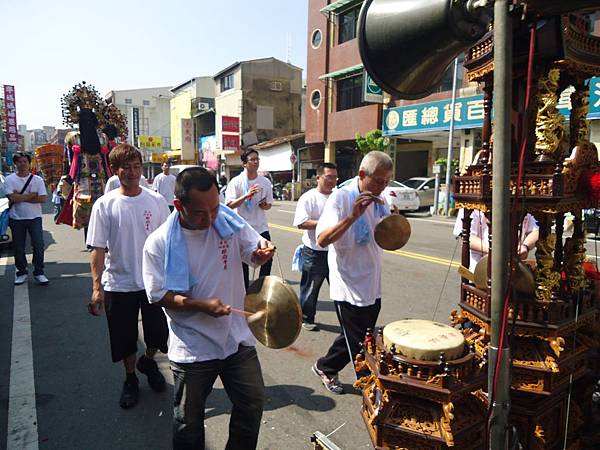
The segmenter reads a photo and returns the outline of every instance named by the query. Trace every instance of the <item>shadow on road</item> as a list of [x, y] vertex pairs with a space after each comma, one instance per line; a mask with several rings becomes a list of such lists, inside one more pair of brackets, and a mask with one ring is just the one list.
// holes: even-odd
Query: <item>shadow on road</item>
[[[273, 386], [265, 386], [265, 402], [264, 411], [271, 411], [286, 407], [294, 404], [303, 409], [313, 411], [327, 411], [331, 410], [336, 406], [336, 402], [331, 398], [327, 396], [318, 394], [311, 388], [305, 386], [293, 385], [275, 385]], [[206, 419], [224, 414], [230, 414], [231, 410], [231, 404], [224, 389], [218, 388], [213, 390], [206, 402]]]

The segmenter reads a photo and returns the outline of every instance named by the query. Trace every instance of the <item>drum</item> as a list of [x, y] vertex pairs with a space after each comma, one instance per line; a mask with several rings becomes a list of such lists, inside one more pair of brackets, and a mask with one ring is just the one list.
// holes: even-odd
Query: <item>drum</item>
[[465, 348], [465, 338], [461, 332], [445, 324], [426, 320], [412, 319], [406, 319], [391, 323], [385, 326], [383, 332], [383, 342], [386, 349], [412, 359], [424, 361], [439, 361], [440, 353], [444, 353], [447, 362], [464, 356]]

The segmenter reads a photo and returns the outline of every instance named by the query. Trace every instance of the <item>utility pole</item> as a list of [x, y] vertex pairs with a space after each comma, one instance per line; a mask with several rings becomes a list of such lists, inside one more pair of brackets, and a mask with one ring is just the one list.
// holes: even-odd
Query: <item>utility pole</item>
[[488, 447], [492, 450], [503, 450], [507, 448], [508, 440], [508, 420], [510, 408], [511, 361], [508, 339], [504, 339], [500, 349], [505, 296], [508, 291], [508, 285], [510, 250], [510, 196], [509, 192], [511, 143], [512, 65], [512, 19], [509, 12], [509, 0], [496, 0], [494, 6], [494, 96], [493, 100], [494, 112], [494, 147], [493, 162], [492, 221], [493, 247], [491, 251], [492, 266], [491, 281], [491, 333], [488, 354], [488, 393], [492, 402], [489, 429], [490, 442]]
[[447, 152], [446, 177], [445, 184], [446, 182], [446, 200], [444, 206], [444, 214], [447, 218], [449, 214], [450, 186], [451, 175], [453, 139], [454, 130], [456, 97], [456, 91], [458, 64], [458, 56], [454, 61], [453, 82], [452, 87], [451, 110], [451, 114], [448, 145]]

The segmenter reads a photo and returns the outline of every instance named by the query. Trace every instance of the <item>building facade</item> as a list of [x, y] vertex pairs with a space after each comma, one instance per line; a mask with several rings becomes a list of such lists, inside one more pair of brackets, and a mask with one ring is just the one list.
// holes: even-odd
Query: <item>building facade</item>
[[150, 179], [156, 171], [153, 155], [157, 153], [162, 153], [170, 149], [171, 140], [170, 119], [170, 100], [171, 96], [170, 87], [156, 87], [125, 90], [112, 90], [104, 96], [107, 103], [114, 104], [124, 115], [127, 119], [128, 127], [128, 141], [139, 148], [142, 152], [146, 174]]
[[334, 162], [338, 164], [338, 172], [342, 180], [354, 175], [356, 163], [360, 158], [355, 141], [356, 132], [362, 135], [371, 130], [380, 128], [382, 107], [380, 103], [372, 103], [364, 101], [364, 70], [360, 56], [356, 37], [358, 15], [363, 2], [354, 0], [309, 0], [308, 7], [307, 80], [306, 139], [307, 150], [300, 152], [301, 177], [306, 179], [306, 173], [321, 161]]
[[198, 163], [201, 139], [215, 134], [215, 106], [214, 102], [215, 92], [213, 79], [209, 76], [198, 76], [185, 81], [171, 89], [172, 96], [170, 108], [171, 133], [172, 137], [171, 144], [171, 151], [173, 156], [177, 155], [180, 161], [187, 163]]
[[300, 132], [302, 128], [302, 69], [272, 57], [268, 58], [237, 62], [220, 71], [213, 77], [215, 93], [215, 126], [217, 151], [224, 161], [224, 170], [229, 179], [242, 170], [240, 155], [240, 149], [276, 138], [293, 135]]

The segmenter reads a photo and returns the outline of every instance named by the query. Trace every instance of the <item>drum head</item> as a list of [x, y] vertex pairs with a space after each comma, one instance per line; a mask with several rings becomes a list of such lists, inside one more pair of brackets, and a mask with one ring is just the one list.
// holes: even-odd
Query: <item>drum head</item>
[[465, 339], [462, 333], [450, 326], [441, 323], [425, 320], [407, 319], [390, 323], [384, 327], [383, 334], [384, 345], [389, 352], [393, 344], [396, 352], [406, 357], [423, 361], [439, 361], [440, 353], [444, 352], [447, 361], [457, 359], [463, 356], [465, 345]]

